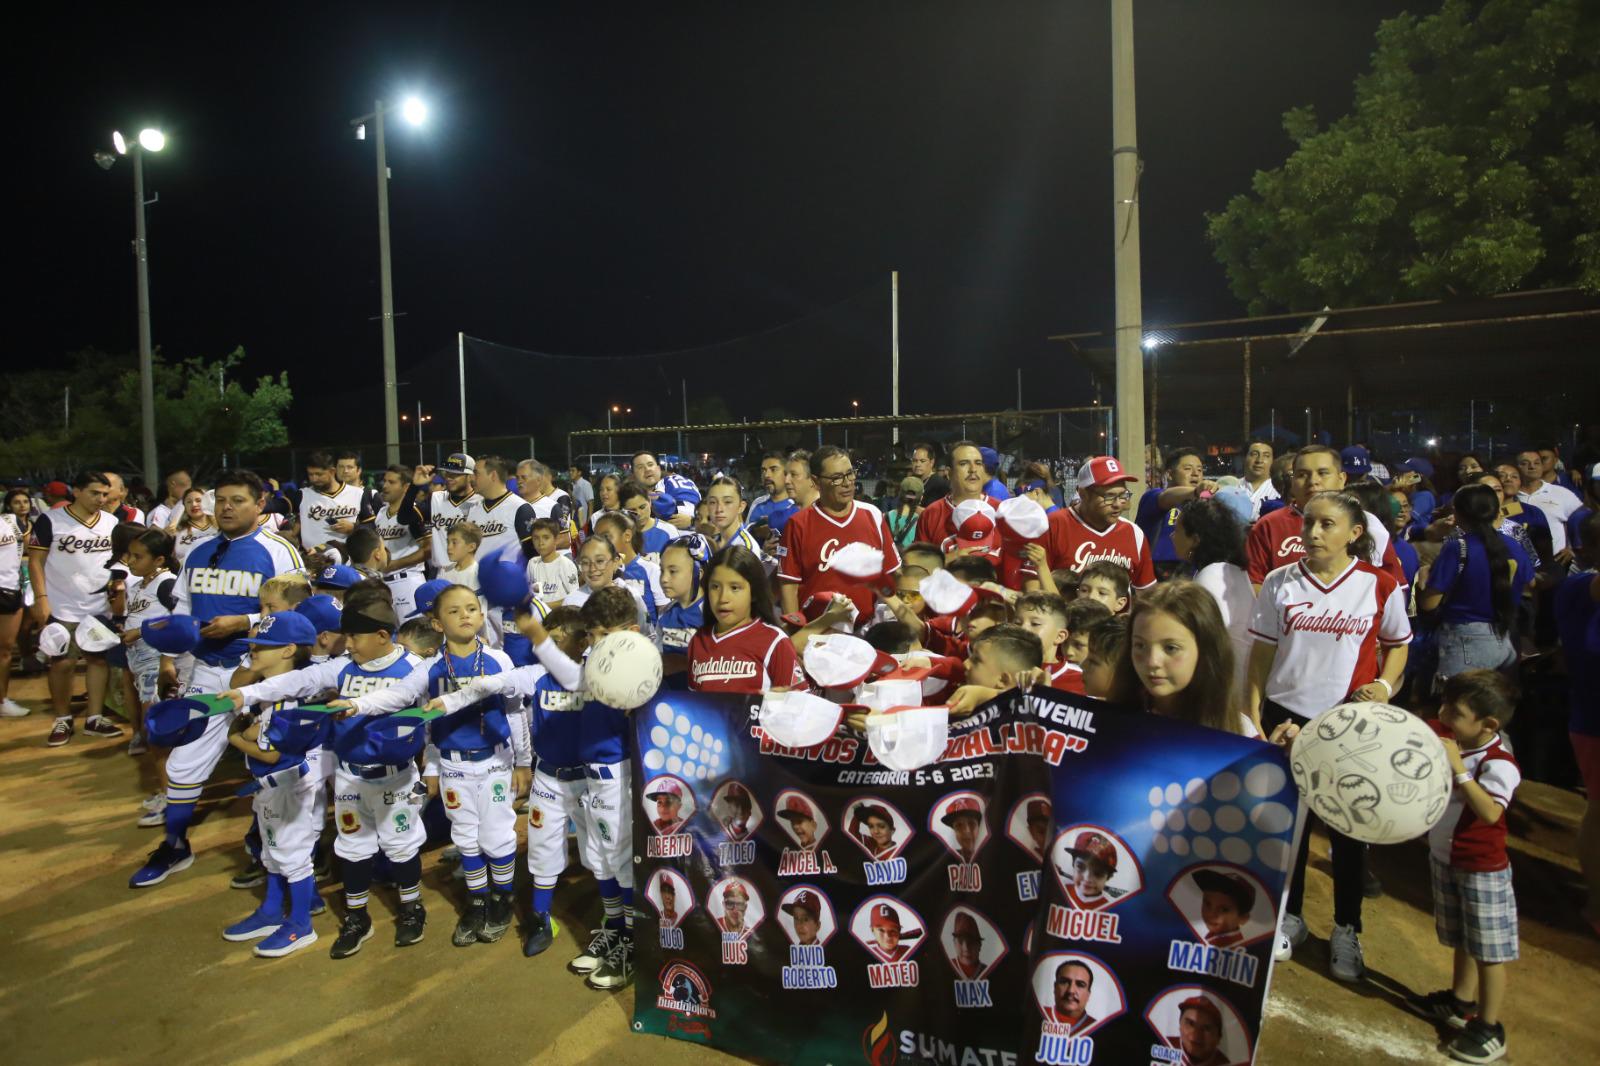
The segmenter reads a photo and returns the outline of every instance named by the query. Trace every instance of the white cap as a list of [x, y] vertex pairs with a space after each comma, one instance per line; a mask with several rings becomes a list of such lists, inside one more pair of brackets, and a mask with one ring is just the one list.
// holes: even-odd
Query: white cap
[[783, 693], [771, 692], [764, 694], [759, 714], [759, 722], [764, 733], [782, 746], [800, 749], [814, 747], [825, 742], [838, 728], [844, 713], [842, 706], [808, 692], [792, 691]]
[[877, 663], [879, 654], [867, 641], [851, 635], [830, 633], [812, 638], [807, 644], [802, 656], [803, 665], [807, 674], [820, 685], [827, 688], [849, 688], [861, 683]]
[[948, 615], [957, 613], [975, 603], [977, 594], [974, 590], [950, 574], [947, 570], [940, 569], [921, 580], [919, 592], [927, 606], [937, 615]]
[[998, 519], [1014, 535], [1026, 540], [1031, 540], [1044, 536], [1048, 529], [1049, 521], [1047, 511], [1035, 501], [1026, 496], [1016, 496], [1003, 501], [998, 507]]
[[884, 553], [880, 550], [860, 542], [852, 542], [839, 547], [829, 558], [829, 568], [851, 577], [862, 579], [876, 579], [883, 573]]
[[45, 655], [51, 658], [58, 658], [65, 654], [71, 642], [71, 636], [67, 629], [60, 622], [50, 622], [39, 633], [39, 650]]
[[88, 653], [98, 653], [108, 650], [119, 642], [118, 635], [97, 618], [91, 617], [79, 623], [74, 636], [79, 648]]

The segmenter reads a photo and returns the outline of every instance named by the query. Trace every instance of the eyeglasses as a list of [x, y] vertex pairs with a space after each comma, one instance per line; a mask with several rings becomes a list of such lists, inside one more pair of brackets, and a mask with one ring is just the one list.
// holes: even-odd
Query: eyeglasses
[[1099, 498], [1107, 502], [1114, 503], [1126, 503], [1132, 500], [1132, 494], [1126, 491], [1118, 492], [1103, 492], [1099, 494]]
[[839, 486], [848, 483], [853, 482], [857, 480], [857, 474], [853, 469], [845, 472], [833, 475], [819, 475], [817, 479], [834, 486]]

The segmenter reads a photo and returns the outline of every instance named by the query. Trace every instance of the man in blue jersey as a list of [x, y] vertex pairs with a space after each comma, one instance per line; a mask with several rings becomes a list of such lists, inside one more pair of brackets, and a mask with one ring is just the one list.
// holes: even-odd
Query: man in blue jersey
[[632, 456], [632, 475], [649, 493], [659, 515], [676, 528], [687, 529], [693, 525], [695, 511], [701, 499], [699, 488], [692, 479], [680, 474], [663, 474], [658, 459], [653, 453], [642, 451]]
[[[200, 542], [186, 558], [177, 585], [175, 615], [190, 615], [202, 623], [192, 675], [183, 690], [186, 694], [219, 693], [230, 688], [232, 675], [246, 651], [249, 628], [259, 621], [259, 588], [269, 578], [304, 568], [300, 553], [288, 540], [258, 526], [263, 483], [252, 471], [234, 470], [220, 474], [215, 487], [215, 517], [219, 535]], [[201, 738], [173, 749], [168, 757], [164, 839], [130, 880], [130, 888], [150, 887], [193, 863], [186, 834], [201, 792], [227, 746], [232, 714], [214, 715]], [[180, 689], [176, 659], [164, 654], [159, 670], [159, 688], [169, 696]]]
[[786, 454], [780, 452], [769, 452], [762, 456], [761, 475], [765, 493], [755, 499], [751, 506], [748, 520], [750, 526], [766, 525], [773, 533], [780, 537], [785, 523], [798, 508], [798, 504], [789, 493], [785, 473]]

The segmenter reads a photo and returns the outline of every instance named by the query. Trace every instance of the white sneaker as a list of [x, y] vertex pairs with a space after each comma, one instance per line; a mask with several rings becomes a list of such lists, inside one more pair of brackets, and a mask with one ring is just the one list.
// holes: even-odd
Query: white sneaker
[[1274, 960], [1278, 962], [1285, 962], [1291, 960], [1293, 953], [1293, 946], [1288, 937], [1279, 933], [1273, 955]]
[[147, 752], [149, 748], [143, 734], [135, 733], [130, 740], [127, 751], [130, 756], [138, 756]]
[[144, 811], [137, 821], [137, 825], [142, 828], [156, 828], [163, 827], [165, 823], [164, 808]]
[[22, 718], [31, 714], [31, 709], [8, 698], [0, 702], [0, 718]]

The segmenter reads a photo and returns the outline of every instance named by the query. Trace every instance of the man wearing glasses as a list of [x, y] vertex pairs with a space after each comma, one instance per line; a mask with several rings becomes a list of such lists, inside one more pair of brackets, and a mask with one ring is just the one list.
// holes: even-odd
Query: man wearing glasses
[[[1153, 586], [1156, 580], [1148, 541], [1140, 527], [1122, 517], [1132, 498], [1126, 484], [1139, 480], [1121, 467], [1116, 458], [1102, 455], [1086, 462], [1078, 472], [1078, 500], [1071, 506], [1050, 513], [1044, 542], [1049, 568], [1079, 571], [1092, 562], [1112, 561], [1129, 569], [1132, 587], [1139, 591]], [[1035, 567], [1026, 563], [1021, 571], [1025, 592], [1040, 588]]]
[[[234, 470], [220, 474], [215, 487], [215, 517], [220, 535], [199, 542], [186, 559], [177, 585], [174, 615], [190, 615], [202, 625], [191, 679], [183, 690], [184, 695], [213, 694], [229, 690], [233, 673], [247, 649], [248, 630], [260, 620], [259, 591], [261, 584], [274, 576], [303, 569], [301, 554], [289, 541], [258, 525], [262, 492], [262, 481], [250, 471]], [[227, 747], [233, 713], [212, 716], [201, 738], [174, 748], [168, 757], [164, 839], [130, 880], [130, 888], [150, 887], [192, 864], [193, 856], [186, 836], [198, 797]], [[180, 685], [175, 657], [163, 654], [158, 683], [164, 697], [176, 694]]]
[[[878, 507], [855, 499], [856, 473], [850, 453], [831, 444], [816, 451], [810, 459], [819, 495], [813, 504], [795, 513], [785, 524], [779, 552], [780, 597], [784, 614], [798, 613], [802, 605], [821, 592], [841, 593], [853, 600], [859, 620], [871, 619], [874, 607], [873, 587], [884, 585], [887, 578], [899, 569], [901, 561], [886, 519]], [[881, 569], [877, 575], [854, 576], [832, 569], [832, 556], [842, 546], [858, 542], [882, 553]]]

